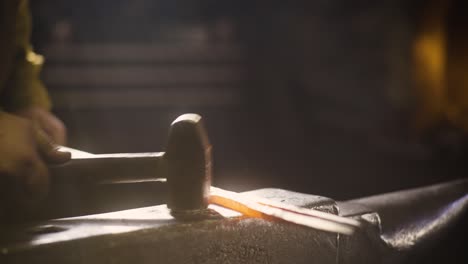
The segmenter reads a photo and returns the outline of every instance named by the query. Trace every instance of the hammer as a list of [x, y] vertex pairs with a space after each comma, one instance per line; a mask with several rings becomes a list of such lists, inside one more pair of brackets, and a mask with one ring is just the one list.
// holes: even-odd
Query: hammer
[[168, 205], [173, 215], [181, 215], [207, 209], [211, 183], [211, 149], [201, 116], [194, 114], [185, 114], [178, 117], [171, 125], [165, 152], [147, 153], [93, 154], [66, 148], [63, 150], [71, 150], [73, 159], [62, 165], [50, 167], [52, 183], [59, 184], [92, 185], [102, 184], [163, 180], [167, 179], [168, 189]]
[[72, 160], [60, 166], [51, 168], [52, 181], [58, 183], [91, 185], [96, 184], [154, 181], [167, 181], [169, 191], [168, 206], [173, 216], [180, 219], [196, 219], [212, 215], [207, 208], [209, 203], [217, 204], [241, 212], [245, 215], [267, 219], [278, 219], [326, 231], [347, 234], [351, 234], [361, 225], [356, 220], [345, 218], [330, 214], [313, 210], [300, 208], [253, 197], [249, 197], [217, 188], [211, 187], [211, 169], [212, 165], [211, 148], [201, 117], [196, 114], [185, 114], [180, 116], [171, 124], [168, 141], [166, 147], [166, 152], [148, 153], [104, 154], [96, 155], [80, 151], [72, 150]]

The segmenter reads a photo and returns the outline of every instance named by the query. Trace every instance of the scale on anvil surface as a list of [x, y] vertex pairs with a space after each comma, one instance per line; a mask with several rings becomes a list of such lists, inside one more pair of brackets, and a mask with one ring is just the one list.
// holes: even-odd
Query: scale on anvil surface
[[[170, 165], [163, 153], [124, 155], [105, 155], [98, 158], [92, 154], [73, 152], [82, 156], [66, 166], [52, 169], [58, 184], [68, 181], [74, 184], [89, 186], [112, 182], [126, 182], [136, 180], [145, 184], [154, 181], [155, 170], [160, 170], [159, 175], [168, 176], [169, 186], [176, 190], [189, 191], [185, 195], [169, 194], [170, 209], [165, 205], [161, 205], [108, 213], [47, 220], [12, 226], [3, 226], [0, 241], [0, 263], [128, 263], [137, 261], [141, 263], [259, 263], [386, 263], [399, 262], [418, 248], [430, 246], [429, 242], [440, 237], [459, 222], [468, 204], [466, 180], [338, 203], [328, 198], [276, 189], [261, 189], [229, 197], [226, 193], [217, 193], [218, 200], [214, 199], [206, 185], [211, 163], [206, 138], [202, 135], [201, 140], [193, 140], [193, 135], [200, 135], [200, 126], [194, 125], [192, 130], [185, 127], [182, 132], [176, 130], [165, 151], [177, 162]], [[304, 216], [299, 225], [271, 219], [281, 217], [285, 220], [296, 220], [284, 216], [289, 214]], [[244, 214], [214, 205], [205, 210], [209, 200], [243, 212]], [[102, 172], [111, 169], [114, 173], [100, 177], [94, 177], [97, 167]], [[73, 172], [60, 179], [61, 170], [69, 171]], [[184, 176], [186, 181], [170, 177], [175, 174]], [[121, 168], [130, 164], [130, 174]], [[274, 214], [268, 214], [268, 209], [274, 209]], [[82, 166], [90, 161], [95, 161], [91, 165]], [[196, 162], [190, 163], [194, 154]], [[135, 174], [135, 167], [142, 173]], [[341, 230], [336, 227], [350, 227]], [[334, 223], [334, 227], [325, 224]]]

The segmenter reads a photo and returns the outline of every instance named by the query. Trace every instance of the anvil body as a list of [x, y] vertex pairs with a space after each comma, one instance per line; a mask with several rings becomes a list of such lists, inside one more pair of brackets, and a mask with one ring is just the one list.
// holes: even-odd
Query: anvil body
[[3, 229], [0, 241], [0, 263], [228, 263], [401, 263], [416, 252], [423, 253], [437, 246], [435, 242], [450, 230], [459, 228], [468, 207], [467, 180], [462, 180], [438, 185], [342, 202], [337, 202], [329, 198], [277, 189], [264, 189], [248, 192], [258, 196], [306, 208], [311, 208], [358, 219], [364, 223], [363, 229], [351, 236], [346, 236], [324, 232], [287, 223], [241, 217], [238, 213], [214, 206], [210, 207], [222, 215], [223, 219], [210, 219], [192, 222], [179, 222], [171, 217], [165, 205], [161, 205], [101, 214], [51, 220]]

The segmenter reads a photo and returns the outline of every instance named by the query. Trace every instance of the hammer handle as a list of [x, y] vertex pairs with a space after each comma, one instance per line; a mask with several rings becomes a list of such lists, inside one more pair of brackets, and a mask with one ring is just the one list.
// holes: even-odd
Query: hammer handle
[[49, 168], [53, 183], [63, 184], [87, 185], [120, 183], [129, 182], [156, 181], [159, 178], [166, 178], [165, 171], [163, 168], [163, 156], [164, 152], [156, 153], [106, 154], [91, 154], [86, 157], [75, 158], [72, 153], [72, 159], [63, 165], [55, 166]]

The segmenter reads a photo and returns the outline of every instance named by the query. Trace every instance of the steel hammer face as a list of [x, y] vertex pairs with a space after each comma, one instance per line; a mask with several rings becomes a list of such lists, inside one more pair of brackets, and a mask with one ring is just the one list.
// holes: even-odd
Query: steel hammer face
[[163, 157], [167, 175], [167, 180], [169, 189], [168, 206], [174, 214], [206, 209], [208, 205], [208, 201], [210, 193], [212, 167], [211, 147], [200, 115], [194, 114], [185, 114], [178, 117], [171, 125], [166, 151]]

